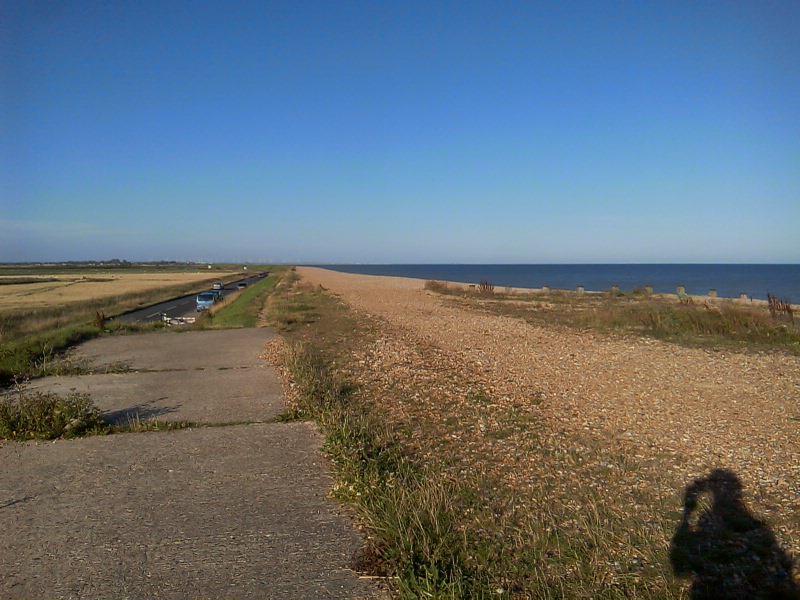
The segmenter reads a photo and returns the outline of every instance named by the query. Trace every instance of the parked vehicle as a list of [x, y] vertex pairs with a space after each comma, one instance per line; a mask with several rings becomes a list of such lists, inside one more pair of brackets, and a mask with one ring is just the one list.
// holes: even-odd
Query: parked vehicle
[[212, 283], [212, 290], [222, 290], [224, 286], [223, 282], [221, 281], [217, 281]]
[[211, 309], [215, 303], [219, 301], [219, 296], [220, 296], [218, 292], [210, 291], [212, 292], [204, 292], [200, 294], [196, 297], [196, 311], [200, 312]]
[[242, 290], [246, 288], [248, 283], [242, 282], [236, 285], [238, 290]]

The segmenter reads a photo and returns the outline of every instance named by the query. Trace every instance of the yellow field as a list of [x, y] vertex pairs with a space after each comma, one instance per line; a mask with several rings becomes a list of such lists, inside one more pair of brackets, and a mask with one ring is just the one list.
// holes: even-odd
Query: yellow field
[[[233, 271], [225, 272], [216, 271], [212, 272], [199, 272], [119, 273], [108, 273], [98, 272], [87, 275], [40, 275], [42, 282], [5, 285], [0, 285], [0, 310], [43, 308], [117, 296], [131, 293], [151, 291], [170, 286], [220, 278], [234, 273]], [[19, 276], [0, 276], [0, 283], [4, 279], [13, 279]]]

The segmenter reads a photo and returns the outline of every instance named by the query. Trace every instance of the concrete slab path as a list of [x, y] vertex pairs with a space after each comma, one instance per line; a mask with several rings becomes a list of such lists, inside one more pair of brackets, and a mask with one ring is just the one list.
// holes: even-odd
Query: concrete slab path
[[[366, 598], [384, 594], [372, 580], [362, 579], [348, 567], [361, 541], [351, 522], [327, 496], [332, 483], [320, 451], [321, 437], [309, 423], [257, 423], [161, 432], [119, 434], [66, 441], [0, 444], [0, 599], [223, 599]], [[153, 365], [167, 354], [186, 371], [132, 372], [117, 380], [112, 376], [83, 376], [75, 379], [76, 388], [90, 380], [95, 401], [116, 406], [139, 404], [166, 405], [157, 395], [165, 393], [173, 404], [180, 384], [171, 385], [168, 376], [190, 387], [218, 392], [201, 395], [217, 401], [200, 402], [190, 394], [181, 397], [182, 405], [158, 418], [179, 414], [199, 418], [206, 408], [208, 420], [241, 421], [256, 414], [258, 376], [246, 406], [230, 401], [256, 373], [271, 371], [257, 361], [266, 332], [231, 333], [223, 331], [107, 338], [80, 349], [96, 361], [118, 361], [122, 357], [137, 365]], [[231, 351], [216, 363], [197, 350], [199, 341]], [[262, 415], [270, 415], [277, 408], [265, 400]], [[115, 382], [130, 395], [127, 405]], [[217, 364], [239, 367], [218, 371]], [[234, 340], [248, 344], [245, 352]]]
[[29, 383], [29, 389], [65, 394], [75, 391], [89, 394], [110, 421], [123, 424], [137, 418], [209, 423], [258, 422], [272, 419], [284, 410], [281, 382], [274, 369], [258, 358], [266, 342], [275, 336], [269, 329], [238, 329], [233, 330], [173, 332], [100, 338], [85, 344], [72, 353], [72, 360], [99, 370], [110, 365], [125, 366], [129, 372], [43, 378]]

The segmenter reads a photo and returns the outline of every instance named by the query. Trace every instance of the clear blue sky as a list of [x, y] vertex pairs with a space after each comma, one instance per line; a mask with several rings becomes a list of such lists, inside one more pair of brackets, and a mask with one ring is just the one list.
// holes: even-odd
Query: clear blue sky
[[409, 2], [6, 2], [0, 3], [0, 260], [131, 258], [369, 262], [800, 262], [800, 2]]

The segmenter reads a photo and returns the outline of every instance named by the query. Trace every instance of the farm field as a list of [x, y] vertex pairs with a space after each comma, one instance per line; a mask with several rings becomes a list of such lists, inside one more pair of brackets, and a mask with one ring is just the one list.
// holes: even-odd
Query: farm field
[[150, 291], [177, 285], [206, 281], [235, 274], [235, 271], [159, 272], [137, 272], [133, 273], [108, 271], [98, 271], [88, 274], [39, 274], [30, 276], [0, 275], [0, 311], [22, 309], [44, 308]]

